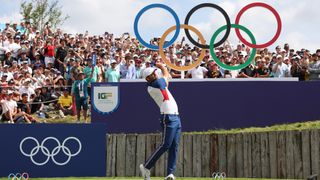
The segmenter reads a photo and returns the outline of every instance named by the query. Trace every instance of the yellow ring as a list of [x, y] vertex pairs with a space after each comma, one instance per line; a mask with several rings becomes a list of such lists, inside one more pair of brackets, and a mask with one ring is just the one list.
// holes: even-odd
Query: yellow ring
[[[180, 67], [173, 64], [167, 58], [165, 54], [164, 53], [163, 48], [165, 39], [168, 35], [170, 33], [175, 30], [176, 30], [176, 26], [173, 26], [167, 30], [162, 36], [159, 43], [159, 52], [160, 56], [166, 65], [172, 69], [179, 71], [187, 71], [196, 67], [200, 65], [202, 61], [206, 54], [206, 53], [205, 49], [202, 49], [201, 53], [197, 61], [192, 64], [188, 66], [184, 66]], [[180, 27], [181, 28], [187, 29], [193, 31], [199, 38], [201, 43], [205, 45], [206, 43], [204, 38], [200, 32], [195, 28], [193, 26], [187, 25], [182, 24]]]

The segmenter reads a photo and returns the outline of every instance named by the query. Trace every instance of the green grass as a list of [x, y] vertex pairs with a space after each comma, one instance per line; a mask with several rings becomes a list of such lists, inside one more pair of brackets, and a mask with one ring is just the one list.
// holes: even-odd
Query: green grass
[[[140, 180], [143, 178], [135, 177], [126, 178], [120, 177], [118, 178], [30, 178], [30, 180], [58, 180], [62, 179], [67, 180]], [[270, 179], [263, 179], [251, 178], [253, 179], [247, 178], [226, 178], [223, 180], [272, 180]], [[213, 178], [177, 178], [177, 180], [213, 180]], [[165, 178], [161, 178], [157, 177], [159, 178], [151, 178], [151, 180], [162, 180]], [[9, 180], [6, 178], [0, 178], [0, 180]], [[274, 180], [276, 179], [271, 179]]]
[[[227, 129], [217, 129], [204, 132], [189, 132], [192, 134], [214, 134], [212, 133], [221, 134], [244, 133], [253, 132], [260, 132], [279, 131], [300, 130], [320, 129], [320, 120], [315, 121], [301, 122], [297, 123], [285, 124], [281, 124], [265, 127], [253, 127], [247, 128]], [[49, 111], [50, 118], [44, 119], [39, 119], [41, 122], [44, 121], [47, 123], [54, 123], [52, 124], [59, 123], [67, 123], [65, 124], [71, 123], [75, 123], [76, 119], [76, 116], [67, 116], [64, 118], [60, 118], [58, 112], [56, 111], [51, 111], [50, 113]], [[89, 115], [88, 119], [91, 123], [91, 119]], [[83, 116], [81, 120], [83, 121]]]
[[[295, 123], [287, 124], [282, 124], [264, 127], [252, 127], [248, 128], [226, 129], [217, 129], [204, 132], [189, 132], [192, 134], [214, 134], [212, 133], [221, 134], [244, 133], [255, 132], [261, 132], [280, 131], [299, 130], [303, 130], [320, 129], [320, 121], [316, 120], [318, 121], [312, 121]], [[58, 113], [53, 111], [49, 113], [49, 114], [51, 118], [47, 119], [40, 119], [40, 122], [44, 120], [48, 123], [75, 123], [76, 119], [76, 116], [67, 116], [64, 118], [59, 118], [59, 117]], [[89, 116], [88, 118], [89, 122], [91, 122], [91, 118]], [[83, 118], [82, 116], [82, 120], [83, 122]]]

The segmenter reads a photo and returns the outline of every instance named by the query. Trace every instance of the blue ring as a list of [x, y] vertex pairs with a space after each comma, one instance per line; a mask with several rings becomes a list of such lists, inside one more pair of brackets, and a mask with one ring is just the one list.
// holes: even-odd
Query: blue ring
[[151, 4], [141, 9], [143, 10], [140, 10], [135, 19], [134, 24], [134, 32], [138, 41], [144, 46], [151, 49], [155, 50], [159, 50], [159, 46], [152, 45], [144, 41], [140, 35], [138, 31], [138, 23], [140, 18], [144, 12], [150, 9], [155, 8], [161, 8], [166, 10], [172, 14], [176, 22], [176, 31], [173, 37], [169, 42], [164, 45], [164, 48], [167, 48], [173, 44], [177, 39], [179, 35], [180, 31], [180, 23], [178, 15], [176, 14], [174, 10], [167, 6], [163, 4]]

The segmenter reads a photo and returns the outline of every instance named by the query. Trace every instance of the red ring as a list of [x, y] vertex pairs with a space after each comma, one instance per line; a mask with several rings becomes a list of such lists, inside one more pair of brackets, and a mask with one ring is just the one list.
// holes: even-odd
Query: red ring
[[281, 33], [282, 27], [282, 23], [281, 18], [279, 14], [274, 8], [267, 4], [259, 2], [255, 2], [257, 3], [252, 3], [244, 7], [238, 14], [236, 18], [235, 24], [239, 24], [241, 16], [245, 13], [244, 12], [253, 7], [263, 7], [269, 10], [273, 13], [277, 20], [278, 28], [276, 34], [273, 38], [273, 39], [268, 42], [264, 44], [258, 45], [260, 44], [255, 45], [250, 43], [243, 38], [241, 34], [239, 29], [235, 29], [237, 35], [241, 42], [242, 42], [246, 45], [252, 48], [265, 48], [270, 46], [277, 41]]

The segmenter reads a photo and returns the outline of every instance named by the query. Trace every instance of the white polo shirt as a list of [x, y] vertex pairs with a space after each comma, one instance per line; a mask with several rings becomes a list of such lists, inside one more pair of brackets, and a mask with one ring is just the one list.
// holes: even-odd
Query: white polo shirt
[[151, 83], [148, 83], [148, 92], [149, 94], [160, 108], [160, 113], [163, 114], [173, 114], [178, 115], [179, 113], [177, 104], [174, 98], [170, 92], [167, 87], [167, 84], [164, 78], [160, 78]]

